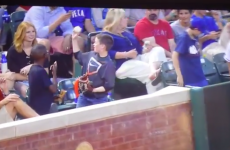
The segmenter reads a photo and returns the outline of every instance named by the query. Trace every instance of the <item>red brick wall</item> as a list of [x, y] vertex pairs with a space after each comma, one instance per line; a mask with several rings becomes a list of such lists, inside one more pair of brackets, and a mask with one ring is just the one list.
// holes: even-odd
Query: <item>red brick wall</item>
[[90, 142], [95, 150], [194, 150], [192, 138], [191, 127], [190, 104], [187, 103], [149, 110], [134, 113], [107, 119], [60, 129], [18, 138], [4, 141], [0, 141], [0, 150], [76, 150], [77, 145], [81, 142], [86, 141]]

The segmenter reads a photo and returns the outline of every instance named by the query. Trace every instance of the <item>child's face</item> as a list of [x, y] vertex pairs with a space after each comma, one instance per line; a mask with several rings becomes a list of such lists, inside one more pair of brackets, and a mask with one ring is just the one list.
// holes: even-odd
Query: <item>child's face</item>
[[100, 42], [98, 38], [96, 36], [94, 46], [94, 51], [98, 53], [99, 53], [103, 50], [105, 46], [102, 44], [100, 44]]

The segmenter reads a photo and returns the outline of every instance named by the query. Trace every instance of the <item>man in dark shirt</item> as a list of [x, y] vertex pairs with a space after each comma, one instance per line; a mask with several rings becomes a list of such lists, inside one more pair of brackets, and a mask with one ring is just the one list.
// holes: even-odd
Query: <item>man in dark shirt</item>
[[29, 91], [30, 89], [29, 98], [30, 102], [29, 103], [32, 108], [40, 115], [44, 115], [49, 113], [52, 102], [54, 102], [54, 95], [52, 94], [56, 93], [57, 89], [57, 79], [56, 70], [57, 66], [55, 62], [52, 68], [53, 74], [53, 84], [51, 81], [48, 75], [43, 66], [47, 58], [47, 54], [46, 47], [40, 44], [38, 44], [33, 47], [31, 51], [31, 57], [34, 59], [34, 63], [30, 70], [29, 75]]
[[115, 82], [115, 66], [113, 62], [110, 58], [108, 54], [108, 49], [109, 51], [113, 44], [113, 39], [110, 35], [104, 34], [98, 34], [96, 37], [94, 45], [94, 51], [89, 52], [85, 53], [82, 53], [79, 48], [78, 43], [76, 39], [79, 34], [74, 31], [72, 38], [73, 50], [75, 58], [79, 61], [80, 65], [82, 65], [83, 69], [83, 72], [87, 70], [88, 78], [91, 83], [90, 85], [87, 85], [87, 90], [81, 93], [79, 97], [78, 98], [78, 107], [82, 107], [97, 104], [104, 103], [108, 101], [107, 96], [109, 91], [114, 88]]

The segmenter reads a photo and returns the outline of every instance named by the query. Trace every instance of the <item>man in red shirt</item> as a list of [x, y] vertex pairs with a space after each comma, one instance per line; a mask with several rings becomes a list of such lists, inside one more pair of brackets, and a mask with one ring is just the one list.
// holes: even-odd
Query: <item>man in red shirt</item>
[[164, 20], [158, 19], [159, 10], [157, 9], [147, 9], [146, 12], [146, 16], [142, 19], [138, 21], [135, 27], [134, 33], [135, 35], [142, 45], [145, 41], [149, 41], [152, 48], [158, 46], [162, 46], [160, 47], [164, 48], [166, 56], [170, 58], [171, 58], [172, 54], [172, 51], [175, 49], [176, 45], [174, 41], [174, 37], [173, 32], [168, 22]]

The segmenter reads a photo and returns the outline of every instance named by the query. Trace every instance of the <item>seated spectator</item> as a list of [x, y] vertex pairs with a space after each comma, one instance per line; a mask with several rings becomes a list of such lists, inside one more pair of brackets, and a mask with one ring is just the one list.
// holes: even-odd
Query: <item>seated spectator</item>
[[198, 22], [205, 25], [205, 30], [203, 31], [202, 32], [201, 38], [199, 39], [200, 47], [202, 50], [203, 56], [210, 60], [211, 61], [213, 60], [213, 56], [219, 53], [223, 53], [225, 51], [224, 49], [217, 41], [219, 37], [221, 32], [216, 24], [214, 19], [212, 17], [206, 16], [206, 10], [195, 10], [194, 13], [191, 18], [193, 20], [198, 19], [198, 20], [202, 19], [204, 21], [200, 22]]
[[94, 8], [90, 9], [92, 10], [92, 22], [96, 30], [97, 31], [101, 31], [104, 25], [104, 21], [106, 17], [107, 11], [108, 13], [108, 8]]
[[223, 31], [220, 38], [220, 43], [225, 49], [226, 50], [224, 58], [227, 62], [228, 66], [229, 73], [230, 75], [230, 23], [227, 23], [223, 30]]
[[[71, 16], [70, 20], [73, 26], [74, 27], [78, 26], [81, 27], [82, 31], [79, 36], [83, 38], [84, 39], [84, 43], [83, 43], [86, 47], [87, 41], [87, 37], [88, 33], [95, 32], [95, 29], [91, 21], [91, 10], [90, 8], [78, 7], [65, 7], [65, 9], [67, 12], [71, 12], [72, 14], [72, 18]], [[85, 47], [84, 47], [84, 50], [80, 44], [79, 46], [82, 48], [81, 50], [85, 51]]]
[[16, 5], [8, 5], [10, 6], [6, 5], [1, 5], [1, 8], [6, 9], [8, 13], [8, 14], [12, 14], [13, 12], [20, 11], [27, 11], [25, 9], [20, 6]]
[[19, 6], [26, 11], [27, 11], [33, 6]]
[[204, 74], [203, 71], [200, 59], [201, 58], [200, 53], [198, 49], [198, 41], [197, 39], [200, 34], [205, 30], [205, 25], [201, 24], [202, 20], [200, 17], [200, 19], [196, 19], [191, 21], [191, 23], [190, 27], [179, 36], [177, 45], [175, 50], [173, 53], [173, 61], [174, 67], [176, 71], [177, 77], [177, 81], [180, 87], [181, 86], [194, 86], [201, 87], [209, 85]]
[[177, 43], [179, 35], [181, 34], [190, 27], [190, 23], [191, 15], [192, 11], [190, 10], [184, 10], [180, 9], [182, 10], [178, 10], [178, 17], [179, 17], [177, 21], [174, 22], [170, 25], [174, 33], [174, 38], [176, 43]]
[[13, 122], [16, 117], [17, 114], [19, 114], [26, 118], [38, 117], [39, 115], [33, 110], [25, 103], [20, 99], [18, 95], [14, 94], [9, 94], [9, 91], [4, 78], [1, 78], [1, 80], [0, 87], [1, 85], [0, 98], [1, 98], [0, 101], [0, 124], [11, 122]]
[[34, 61], [34, 63], [31, 67], [28, 78], [29, 78], [29, 88], [30, 92], [29, 97], [29, 103], [30, 107], [34, 109], [39, 115], [42, 115], [49, 114], [52, 102], [54, 102], [54, 95], [57, 91], [57, 81], [56, 70], [57, 66], [56, 62], [52, 67], [53, 75], [53, 84], [51, 81], [49, 77], [49, 76], [44, 68], [45, 61], [47, 60], [48, 54], [45, 46], [40, 44], [38, 44], [33, 47], [31, 51], [31, 56]]
[[[8, 68], [10, 71], [15, 73], [16, 75], [15, 90], [19, 92], [21, 96], [26, 97], [26, 92], [28, 88], [28, 78], [27, 76], [34, 61], [33, 60], [30, 56], [32, 47], [36, 44], [37, 44], [36, 35], [37, 34], [34, 26], [31, 24], [27, 22], [22, 22], [18, 27], [16, 32], [14, 38], [13, 44], [8, 51], [7, 57], [8, 63], [7, 61]], [[45, 67], [48, 73], [48, 64], [49, 66], [48, 59], [45, 65]]]
[[[73, 27], [69, 19], [70, 18], [72, 13], [70, 12], [66, 13], [66, 12], [63, 7], [45, 6], [32, 6], [26, 14], [24, 21], [30, 22], [31, 23], [35, 26], [37, 33], [37, 39], [39, 43], [43, 43], [47, 48], [47, 50], [50, 50], [50, 44], [54, 54], [51, 58], [51, 62], [57, 61], [58, 66], [57, 75], [59, 77], [58, 81], [64, 78], [70, 78], [72, 77], [73, 67], [74, 59], [73, 61], [72, 50], [71, 37], [73, 29]], [[56, 36], [54, 32], [59, 26], [63, 33], [63, 36]], [[79, 38], [79, 43], [84, 43], [83, 39]], [[83, 44], [79, 44], [82, 49], [83, 49], [84, 45]]]
[[223, 29], [220, 36], [219, 43], [226, 51], [228, 49], [228, 45], [230, 40], [230, 33], [229, 35], [230, 29], [230, 23], [227, 23]]
[[173, 32], [168, 22], [164, 21], [165, 20], [158, 19], [159, 11], [158, 9], [147, 9], [146, 12], [146, 16], [137, 23], [135, 27], [134, 34], [142, 45], [145, 41], [149, 41], [153, 44], [151, 45], [156, 45], [156, 44], [160, 46], [164, 49], [166, 56], [166, 57], [171, 58], [172, 54], [172, 52], [175, 48], [175, 45]]
[[164, 20], [168, 21], [172, 21], [177, 20], [177, 16], [178, 14], [177, 10], [166, 9], [164, 10], [165, 9], [160, 9], [159, 12], [158, 18]]
[[142, 51], [142, 47], [136, 38], [132, 33], [128, 31], [123, 31], [127, 26], [127, 19], [125, 15], [125, 11], [122, 9], [110, 9], [107, 14], [103, 31], [104, 34], [108, 34], [112, 36], [114, 40], [114, 44], [109, 52], [111, 59], [115, 60], [117, 72], [116, 70], [116, 77], [120, 79], [130, 78], [134, 78], [145, 84], [146, 82], [146, 86], [148, 93], [152, 93], [162, 88], [162, 84], [160, 83], [155, 86], [152, 86], [152, 81], [158, 76], [159, 70], [159, 65], [162, 61], [166, 61], [166, 56], [165, 58], [164, 50], [160, 47], [156, 45], [152, 46], [151, 48], [146, 51]]
[[220, 30], [222, 30], [225, 25], [226, 25], [227, 21], [223, 19], [222, 18], [221, 11], [216, 10], [212, 10], [211, 13], [213, 17], [214, 18], [217, 25]]
[[85, 83], [87, 88], [79, 95], [78, 100], [78, 107], [82, 107], [103, 103], [108, 102], [108, 92], [114, 88], [115, 82], [115, 67], [113, 62], [110, 58], [108, 54], [109, 49], [112, 47], [113, 43], [113, 38], [110, 36], [106, 34], [100, 34], [96, 35], [94, 46], [94, 51], [83, 53], [81, 52], [79, 47], [76, 41], [76, 37], [80, 34], [76, 32], [74, 32], [72, 37], [73, 39], [72, 44], [73, 42], [73, 49], [75, 58], [77, 59], [84, 69], [83, 70], [87, 69], [86, 77], [87, 83]]
[[137, 22], [143, 18], [144, 18], [145, 14], [145, 9], [125, 9], [126, 16], [128, 19], [128, 26], [131, 27], [135, 26]]

